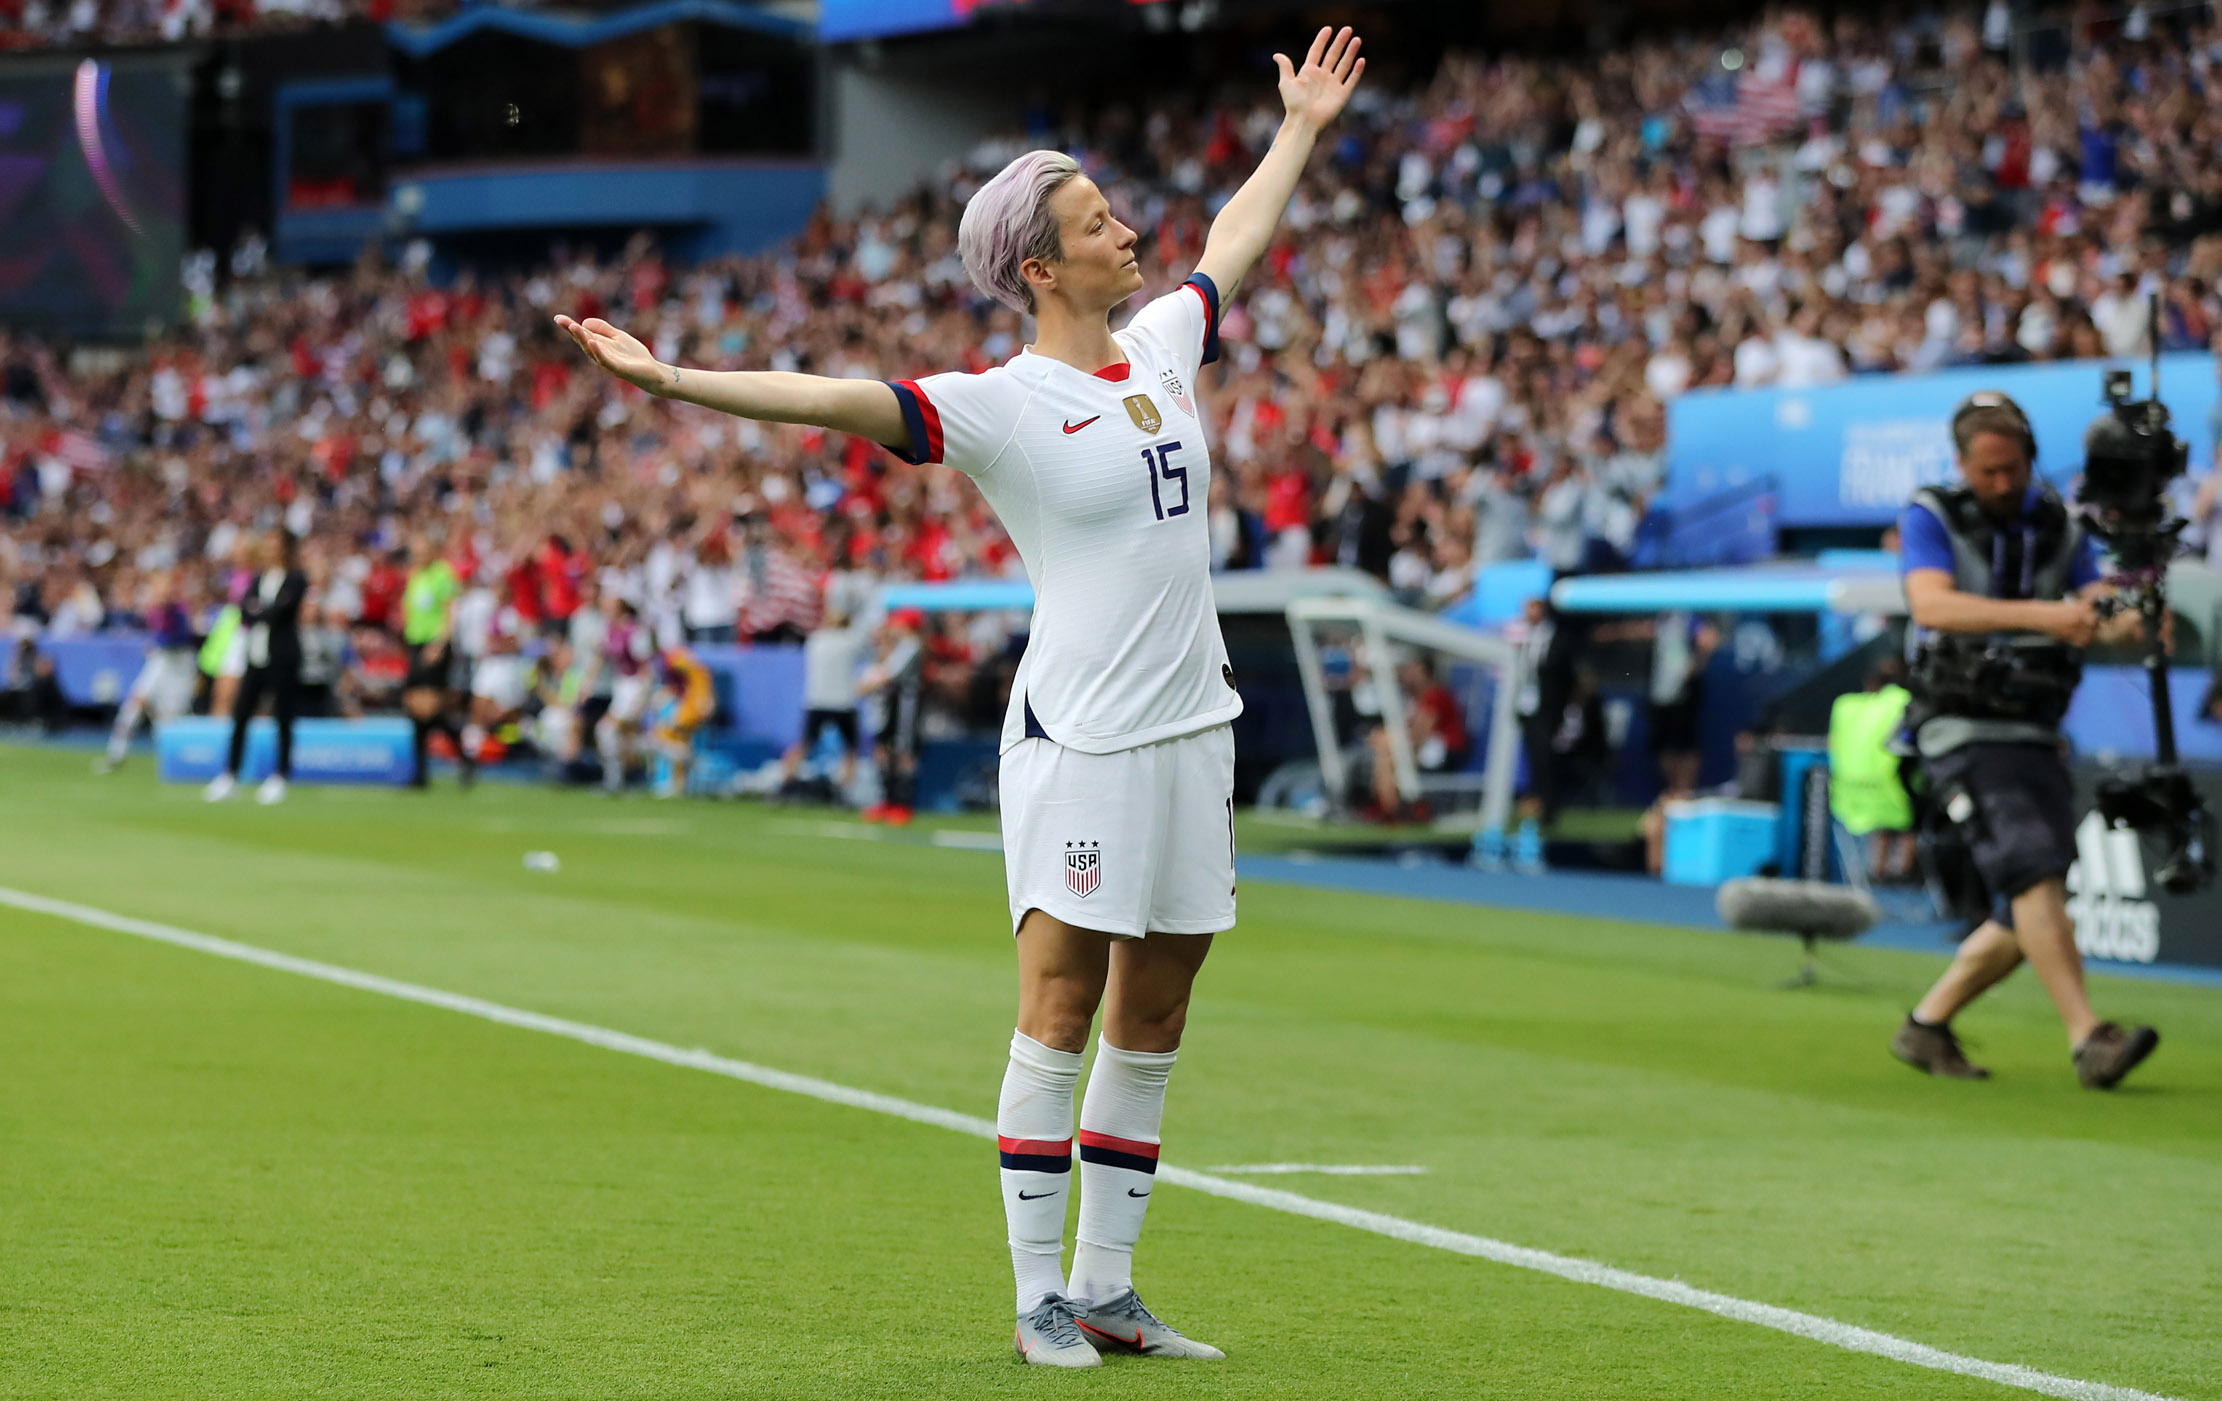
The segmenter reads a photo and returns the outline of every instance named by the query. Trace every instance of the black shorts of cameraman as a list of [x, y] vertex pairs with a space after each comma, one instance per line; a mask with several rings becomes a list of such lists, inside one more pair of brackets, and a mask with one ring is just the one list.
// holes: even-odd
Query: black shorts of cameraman
[[2014, 929], [2013, 903], [2015, 898], [2050, 879], [2063, 879], [2076, 858], [2076, 820], [2072, 776], [2057, 744], [2025, 742], [1974, 742], [1925, 762], [1922, 768], [1941, 815], [1958, 812], [1963, 818], [1952, 825], [1973, 862], [1990, 905], [1988, 917], [2006, 929]]

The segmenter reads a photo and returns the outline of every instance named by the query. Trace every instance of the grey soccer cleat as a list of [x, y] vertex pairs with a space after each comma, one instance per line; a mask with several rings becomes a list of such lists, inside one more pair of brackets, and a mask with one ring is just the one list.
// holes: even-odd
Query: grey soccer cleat
[[1029, 1364], [1065, 1367], [1095, 1367], [1101, 1365], [1101, 1357], [1076, 1325], [1073, 1303], [1060, 1295], [1053, 1295], [1031, 1311], [1017, 1318], [1014, 1336], [1014, 1350], [1022, 1361]]
[[1098, 1348], [1122, 1350], [1147, 1356], [1217, 1360], [1226, 1356], [1219, 1348], [1188, 1338], [1157, 1318], [1131, 1289], [1104, 1303], [1076, 1302], [1072, 1306], [1079, 1330]]

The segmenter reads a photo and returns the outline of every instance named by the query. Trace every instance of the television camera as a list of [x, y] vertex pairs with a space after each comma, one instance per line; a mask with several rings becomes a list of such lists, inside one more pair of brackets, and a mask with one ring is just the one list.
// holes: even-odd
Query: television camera
[[2159, 398], [2159, 318], [2157, 296], [2149, 303], [2152, 399], [2134, 400], [2130, 371], [2108, 370], [2102, 387], [2107, 408], [2086, 430], [2084, 471], [2076, 499], [2088, 528], [2106, 544], [2113, 560], [2113, 594], [2099, 604], [2102, 617], [2135, 610], [2144, 620], [2143, 666], [2149, 680], [2156, 739], [2154, 762], [2109, 774], [2097, 787], [2097, 809], [2110, 825], [2135, 829], [2161, 851], [2152, 876], [2164, 889], [2181, 895], [2207, 886], [2215, 876], [2215, 823], [2178, 759], [2163, 622], [2167, 616], [2166, 571], [2187, 521], [2174, 513], [2167, 499], [2170, 484], [2187, 469], [2187, 446], [2170, 431], [2168, 410]]

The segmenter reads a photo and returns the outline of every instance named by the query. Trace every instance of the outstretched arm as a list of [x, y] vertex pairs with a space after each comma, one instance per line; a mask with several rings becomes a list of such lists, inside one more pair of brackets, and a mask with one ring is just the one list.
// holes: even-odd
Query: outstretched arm
[[1254, 173], [1226, 203], [1212, 224], [1197, 270], [1209, 277], [1223, 299], [1231, 298], [1239, 282], [1268, 245], [1320, 134], [1346, 104], [1366, 64], [1358, 54], [1360, 42], [1347, 26], [1338, 33], [1324, 27], [1314, 38], [1301, 69], [1293, 67], [1285, 54], [1275, 54], [1286, 114], [1272, 145]]
[[598, 317], [579, 322], [560, 314], [555, 321], [595, 363], [614, 375], [656, 396], [692, 403], [740, 417], [763, 421], [811, 425], [862, 436], [885, 445], [909, 445], [909, 435], [895, 394], [884, 382], [783, 372], [685, 370], [658, 362], [640, 341]]

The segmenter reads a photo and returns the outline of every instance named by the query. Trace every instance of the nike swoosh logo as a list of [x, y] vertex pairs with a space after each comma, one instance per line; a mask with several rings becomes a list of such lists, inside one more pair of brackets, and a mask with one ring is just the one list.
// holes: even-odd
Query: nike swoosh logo
[[1130, 1197], [1143, 1198], [1147, 1198], [1151, 1192], [1143, 1191], [1137, 1191], [1131, 1188], [1126, 1190]]
[[1100, 419], [1100, 414], [1082, 421], [1077, 424], [1068, 421], [1063, 424], [1063, 432], [1069, 435], [1076, 433]]
[[1044, 1198], [1056, 1194], [1055, 1190], [1047, 1192], [1035, 1194], [1031, 1194], [1027, 1193], [1022, 1190], [1018, 1195], [1021, 1200], [1028, 1201]]
[[1085, 1331], [1123, 1345], [1134, 1347], [1138, 1350], [1142, 1349], [1144, 1341], [1142, 1332], [1137, 1325], [1134, 1335], [1131, 1339], [1100, 1329], [1082, 1320], [1075, 1320], [1079, 1327]]

